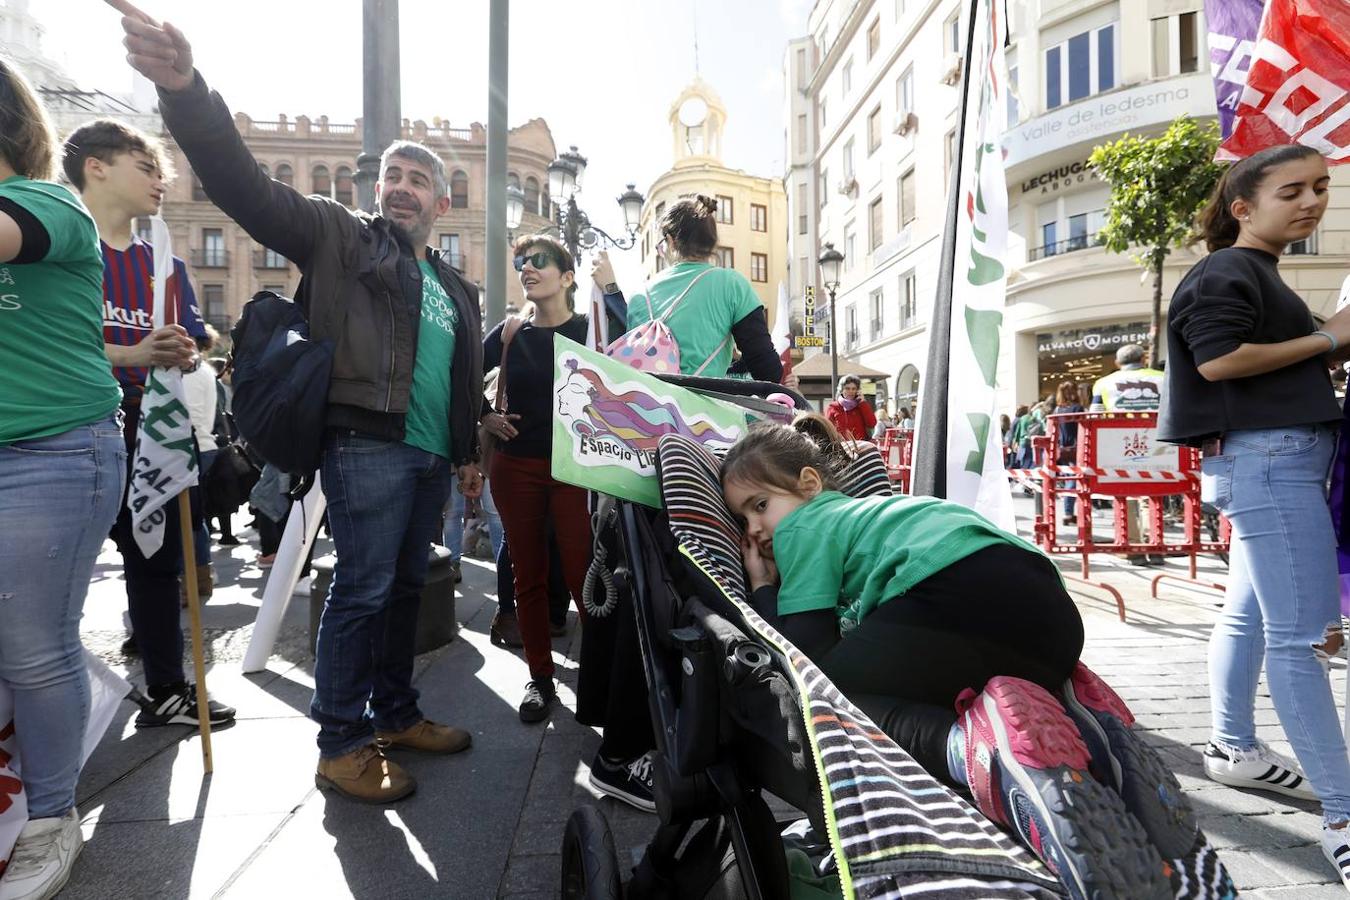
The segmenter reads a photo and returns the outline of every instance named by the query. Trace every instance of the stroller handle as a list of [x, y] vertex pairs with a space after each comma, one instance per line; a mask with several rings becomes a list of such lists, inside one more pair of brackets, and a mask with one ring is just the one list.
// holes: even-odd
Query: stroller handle
[[655, 376], [662, 381], [680, 387], [697, 391], [708, 391], [737, 396], [747, 396], [765, 399], [776, 393], [785, 395], [791, 398], [797, 410], [808, 411], [812, 408], [809, 402], [798, 392], [788, 387], [770, 382], [728, 378], [720, 378], [667, 374], [659, 374]]

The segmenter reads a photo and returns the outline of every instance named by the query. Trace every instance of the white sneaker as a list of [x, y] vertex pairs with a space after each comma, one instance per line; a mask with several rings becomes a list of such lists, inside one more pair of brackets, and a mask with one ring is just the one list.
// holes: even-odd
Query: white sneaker
[[1324, 824], [1322, 829], [1321, 842], [1323, 853], [1336, 869], [1342, 882], [1346, 887], [1350, 889], [1350, 832], [1346, 828], [1336, 829]]
[[65, 885], [82, 845], [82, 837], [78, 812], [73, 807], [64, 816], [33, 819], [26, 823], [16, 843], [8, 865], [0, 879], [0, 900], [47, 900], [57, 894]]
[[1229, 786], [1271, 791], [1300, 799], [1315, 800], [1316, 795], [1297, 763], [1271, 750], [1265, 743], [1258, 741], [1255, 749], [1241, 750], [1210, 741], [1203, 754], [1206, 774], [1212, 780]]

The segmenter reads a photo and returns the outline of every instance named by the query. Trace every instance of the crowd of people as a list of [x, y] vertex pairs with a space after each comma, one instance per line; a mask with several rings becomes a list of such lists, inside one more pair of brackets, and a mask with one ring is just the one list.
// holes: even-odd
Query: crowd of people
[[[433, 542], [458, 547], [466, 506], [482, 510], [502, 579], [492, 642], [522, 649], [530, 675], [517, 710], [523, 724], [545, 722], [558, 704], [551, 640], [570, 601], [584, 630], [576, 718], [603, 732], [589, 778], [600, 792], [653, 811], [652, 734], [631, 611], [592, 621], [581, 599], [594, 544], [586, 491], [551, 477], [553, 336], [583, 341], [591, 323], [576, 306], [577, 261], [559, 240], [526, 234], [511, 249], [528, 308], [485, 331], [477, 290], [428, 239], [450, 203], [443, 160], [423, 144], [397, 140], [382, 153], [373, 216], [269, 179], [239, 138], [230, 109], [196, 69], [184, 35], [125, 7], [129, 63], [157, 87], [162, 119], [210, 198], [257, 241], [296, 263], [311, 337], [334, 347], [320, 470], [336, 564], [318, 628], [311, 716], [318, 727], [315, 784], [341, 798], [392, 804], [416, 790], [415, 776], [393, 751], [454, 755], [472, 746], [468, 730], [426, 718], [412, 677], [416, 618]], [[0, 592], [0, 677], [12, 690], [30, 817], [0, 884], [2, 899], [48, 897], [64, 883], [81, 842], [74, 794], [89, 700], [78, 622], [98, 551], [110, 534], [122, 557], [133, 636], [149, 701], [138, 727], [197, 723], [196, 693], [184, 674], [180, 600], [185, 552], [209, 561], [211, 517], [228, 544], [235, 485], [196, 492], [192, 547], [181, 546], [174, 504], [161, 549], [146, 556], [135, 541], [124, 497], [148, 369], [181, 367], [203, 473], [234, 459], [227, 386], [205, 359], [216, 338], [197, 313], [187, 269], [177, 259], [164, 293], [171, 324], [152, 328], [154, 249], [134, 235], [133, 220], [158, 212], [171, 171], [161, 144], [121, 122], [95, 120], [58, 144], [34, 92], [0, 59], [0, 276], [10, 288], [0, 309]], [[874, 410], [850, 375], [822, 414], [755, 426], [728, 453], [720, 471], [724, 501], [744, 530], [742, 552], [753, 606], [936, 778], [965, 792], [1061, 875], [1073, 896], [1092, 896], [1123, 865], [1105, 836], [1139, 832], [1155, 850], [1131, 873], [1149, 896], [1187, 825], [1167, 812], [1166, 790], [1106, 791], [1089, 772], [1116, 769], [1138, 740], [1110, 690], [1080, 664], [1084, 624], [1050, 559], [963, 506], [931, 498], [844, 496], [839, 478], [862, 446], [915, 423], [910, 408]], [[1324, 363], [1350, 354], [1350, 312], [1316, 324], [1275, 268], [1284, 245], [1308, 235], [1326, 209], [1326, 164], [1307, 148], [1276, 148], [1238, 163], [1227, 172], [1201, 222], [1210, 253], [1181, 281], [1169, 311], [1167, 375], [1149, 367], [1140, 346], [1120, 347], [1116, 371], [1089, 386], [1069, 381], [1001, 422], [1007, 465], [1033, 467], [1033, 440], [1058, 420], [1059, 462], [1071, 462], [1077, 426], [1053, 414], [1160, 408], [1160, 438], [1202, 447], [1208, 496], [1234, 523], [1227, 604], [1210, 646], [1213, 734], [1203, 760], [1212, 779], [1321, 801], [1324, 850], [1350, 885], [1350, 761], [1320, 657], [1339, 618], [1335, 544], [1323, 488], [1340, 414]], [[716, 265], [717, 201], [700, 195], [672, 203], [659, 221], [665, 269], [627, 298], [602, 257], [591, 274], [623, 330], [661, 321], [679, 346], [681, 375], [745, 372], [760, 382], [785, 383], [762, 305], [744, 276]], [[1264, 656], [1277, 712], [1302, 767], [1256, 740], [1252, 706]], [[293, 474], [269, 465], [251, 488], [274, 553]], [[212, 699], [211, 724], [228, 725], [236, 711]], [[198, 569], [204, 595], [212, 589], [210, 565]], [[58, 165], [75, 191], [54, 182]]]

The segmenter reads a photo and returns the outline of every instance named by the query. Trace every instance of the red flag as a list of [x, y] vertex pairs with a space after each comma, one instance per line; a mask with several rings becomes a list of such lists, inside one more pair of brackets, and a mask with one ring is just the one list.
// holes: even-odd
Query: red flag
[[1262, 20], [1245, 87], [1236, 111], [1238, 119], [1231, 136], [1221, 145], [1217, 159], [1242, 159], [1270, 146], [1295, 143], [1315, 148], [1333, 165], [1350, 162], [1350, 4], [1344, 0], [1271, 0]]

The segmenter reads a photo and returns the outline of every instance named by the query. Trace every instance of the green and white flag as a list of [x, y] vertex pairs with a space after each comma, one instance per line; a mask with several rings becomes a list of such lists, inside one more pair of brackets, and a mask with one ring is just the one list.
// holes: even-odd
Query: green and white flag
[[1003, 465], [996, 394], [1006, 283], [1006, 251], [1008, 231], [1008, 202], [1001, 143], [1006, 123], [1008, 85], [1004, 51], [1007, 32], [1003, 3], [996, 0], [975, 0], [971, 7], [975, 20], [971, 29], [970, 72], [965, 80], [966, 130], [961, 148], [951, 303], [947, 405], [946, 498], [970, 507], [1005, 529], [1015, 530], [1010, 489]]
[[[151, 367], [148, 371], [141, 405], [133, 469], [126, 502], [132, 515], [135, 541], [148, 558], [163, 545], [167, 503], [174, 501], [178, 494], [198, 481], [196, 456], [191, 420], [184, 396], [181, 371], [175, 367]], [[154, 264], [153, 287], [153, 328], [157, 330], [166, 324], [166, 285], [173, 272], [173, 257], [169, 230], [160, 216], [151, 219]]]
[[728, 448], [747, 430], [750, 421], [771, 416], [673, 385], [555, 334], [554, 353], [552, 475], [557, 480], [660, 509], [660, 483], [656, 473], [657, 445], [664, 434], [681, 434], [711, 449]]

